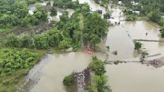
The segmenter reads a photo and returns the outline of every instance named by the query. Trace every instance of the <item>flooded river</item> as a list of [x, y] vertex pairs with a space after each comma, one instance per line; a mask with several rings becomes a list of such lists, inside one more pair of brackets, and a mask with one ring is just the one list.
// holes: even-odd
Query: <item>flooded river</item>
[[[27, 92], [66, 92], [66, 91], [62, 83], [63, 79], [66, 75], [68, 75], [73, 72], [76, 72], [81, 71], [87, 67], [91, 60], [92, 56], [92, 55], [82, 52], [70, 52], [72, 53], [58, 54], [49, 54], [37, 65], [33, 68], [27, 77], [27, 79], [28, 79], [33, 82], [30, 86]], [[111, 65], [106, 65], [107, 74], [109, 78], [109, 83], [113, 91], [114, 92], [164, 92], [164, 67], [156, 68], [144, 64], [136, 63], [123, 63], [125, 64]], [[139, 56], [135, 55], [133, 39], [159, 40], [160, 39], [159, 34], [159, 27], [156, 25], [152, 23], [144, 21], [128, 22], [119, 20], [121, 10], [118, 8], [114, 10], [113, 11], [112, 17], [117, 18], [117, 20], [121, 21], [120, 25], [116, 25], [111, 27], [109, 27], [109, 31], [106, 40], [104, 44], [110, 47], [110, 51], [108, 52], [109, 56], [108, 60], [139, 60]], [[143, 48], [142, 49], [147, 51], [150, 55], [152, 55], [160, 53], [160, 57], [164, 56], [164, 47], [162, 43], [156, 42], [142, 42], [143, 46]], [[93, 11], [100, 9], [105, 10], [105, 9], [97, 5], [91, 0], [81, 0], [78, 2], [83, 3], [88, 3]], [[106, 56], [101, 53], [95, 53], [95, 55], [104, 60]], [[115, 51], [117, 51], [117, 56], [111, 53]]]

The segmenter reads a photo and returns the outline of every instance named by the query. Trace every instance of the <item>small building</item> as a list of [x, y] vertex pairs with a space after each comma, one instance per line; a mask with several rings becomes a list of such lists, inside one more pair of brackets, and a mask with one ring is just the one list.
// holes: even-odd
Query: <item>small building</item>
[[118, 5], [122, 5], [122, 1], [118, 1]]
[[132, 13], [139, 15], [140, 15], [140, 11], [132, 11]]
[[30, 4], [28, 8], [28, 13], [31, 15], [33, 15], [35, 10], [36, 10], [36, 8], [35, 4]]
[[138, 5], [140, 3], [133, 1], [131, 1], [131, 4], [134, 6]]

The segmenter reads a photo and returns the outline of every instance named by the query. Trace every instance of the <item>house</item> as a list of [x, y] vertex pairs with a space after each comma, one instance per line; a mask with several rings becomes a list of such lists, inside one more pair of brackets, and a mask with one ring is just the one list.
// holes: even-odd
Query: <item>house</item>
[[140, 11], [132, 11], [132, 13], [139, 15], [140, 15]]
[[118, 5], [122, 5], [122, 1], [118, 1]]
[[134, 6], [138, 5], [140, 3], [133, 1], [131, 1], [131, 4]]

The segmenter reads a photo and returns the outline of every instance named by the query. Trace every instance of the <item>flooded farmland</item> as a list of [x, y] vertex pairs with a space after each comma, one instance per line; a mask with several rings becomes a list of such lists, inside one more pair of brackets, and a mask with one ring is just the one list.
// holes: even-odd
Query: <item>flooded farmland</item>
[[[46, 62], [41, 68], [34, 70], [33, 76], [30, 76], [29, 79], [35, 82], [30, 88], [27, 92], [66, 92], [66, 91], [62, 83], [63, 78], [67, 75], [73, 72], [76, 72], [81, 71], [87, 67], [93, 55], [88, 54], [83, 52], [70, 52], [72, 53], [60, 54], [50, 54], [46, 57], [40, 62]], [[163, 86], [164, 84], [164, 67], [154, 68], [156, 67], [145, 65], [147, 64], [135, 63], [126, 63], [115, 65], [106, 65], [106, 69], [107, 71], [106, 75], [108, 75], [109, 81], [109, 85], [111, 86], [112, 92], [163, 92], [164, 90]], [[121, 11], [118, 7], [115, 12], [113, 12], [112, 16], [118, 20], [119, 22], [120, 20], [120, 25], [115, 25], [111, 27], [109, 27], [109, 31], [106, 40], [104, 44], [110, 47], [110, 51], [106, 53], [110, 54], [109, 55], [108, 60], [115, 60], [113, 61], [122, 60], [127, 60], [132, 61], [134, 60], [139, 61], [139, 56], [135, 54], [134, 46], [134, 42], [133, 41], [138, 39], [153, 40], [160, 40], [159, 33], [159, 27], [156, 25], [150, 22], [144, 21], [140, 21], [132, 22], [122, 21], [121, 22], [120, 14]], [[142, 49], [148, 52], [150, 56], [152, 55], [159, 54], [159, 56], [151, 57], [152, 58], [160, 58], [164, 56], [164, 48], [163, 43], [157, 42], [148, 42], [144, 41], [140, 43], [144, 44]], [[87, 1], [83, 0], [80, 0], [80, 3], [88, 3], [92, 11], [96, 10], [101, 9], [105, 12], [105, 9], [97, 5], [91, 0]], [[106, 56], [100, 53], [95, 53], [98, 57], [104, 60], [105, 57]], [[115, 51], [117, 51], [117, 56], [111, 53]], [[35, 78], [39, 79], [37, 80], [37, 82]]]
[[107, 72], [108, 77], [109, 75], [109, 81], [111, 86], [112, 92], [163, 92], [164, 90], [163, 86], [164, 84], [164, 78], [163, 80], [164, 74], [164, 67], [159, 68], [155, 68], [151, 66], [147, 66], [142, 64], [136, 63], [125, 63], [127, 64], [112, 65], [108, 65], [106, 66]]
[[[164, 91], [163, 87], [162, 86], [164, 83], [163, 79], [164, 75], [163, 76], [164, 68], [162, 67], [157, 69], [151, 66], [144, 65], [139, 63], [124, 63], [126, 64], [110, 65], [106, 65], [107, 74], [109, 78], [110, 83], [109, 83], [113, 91], [114, 92], [159, 92]], [[73, 72], [80, 71], [81, 71], [86, 68], [91, 60], [92, 56], [86, 53], [80, 52], [70, 52], [72, 53], [64, 54], [57, 54], [49, 55], [41, 62], [46, 62], [46, 64], [39, 70], [40, 74], [41, 75], [37, 76], [39, 79], [31, 88], [29, 92], [46, 92], [44, 91], [53, 92], [66, 92], [64, 87], [62, 83], [63, 77]], [[138, 58], [133, 56], [134, 51], [134, 47], [132, 39], [138, 39], [142, 38], [147, 39], [159, 39], [157, 29], [152, 26], [152, 28], [148, 27], [148, 26], [152, 25], [147, 23], [149, 22], [140, 21], [138, 21], [134, 23], [124, 22], [124, 24], [123, 25], [117, 26], [111, 28], [107, 37], [107, 42], [105, 42], [111, 46], [111, 52], [115, 50], [119, 51], [118, 52], [118, 55], [114, 56], [115, 55], [110, 54], [109, 59], [112, 60], [119, 60], [123, 59], [123, 60], [127, 59], [131, 60], [138, 59]], [[145, 50], [146, 49], [151, 54], [159, 53], [163, 51], [160, 47], [161, 47], [159, 43], [143, 42]], [[106, 57], [100, 53], [96, 55], [102, 58], [102, 59]], [[148, 37], [144, 37], [146, 32], [150, 33]], [[128, 36], [128, 32], [130, 36], [135, 38], [131, 38]], [[31, 80], [34, 79], [32, 75]], [[121, 27], [125, 27], [124, 28], [120, 28]], [[119, 28], [121, 29], [120, 31]]]

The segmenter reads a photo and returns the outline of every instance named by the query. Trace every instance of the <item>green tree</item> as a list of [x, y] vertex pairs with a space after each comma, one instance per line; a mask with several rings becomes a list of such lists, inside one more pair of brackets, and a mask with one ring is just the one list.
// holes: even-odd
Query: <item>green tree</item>
[[34, 40], [35, 38], [35, 47], [39, 49], [45, 49], [49, 48], [48, 39], [48, 38], [47, 34], [43, 34], [35, 36]]
[[135, 42], [135, 50], [137, 50], [141, 49], [142, 45], [143, 44], [139, 42]]
[[48, 36], [48, 42], [49, 46], [54, 47], [58, 47], [59, 44], [63, 37], [62, 36], [60, 32], [58, 32], [60, 31], [56, 29], [52, 29], [47, 32]]
[[35, 16], [38, 20], [45, 21], [46, 21], [47, 17], [47, 14], [45, 10], [39, 7], [40, 8], [36, 10], [38, 11], [35, 11], [33, 16]]
[[[86, 18], [84, 22], [84, 32], [83, 30], [84, 35], [87, 35], [85, 36], [84, 37], [85, 43], [91, 45], [93, 47], [95, 47], [95, 44], [99, 43], [101, 39], [105, 36], [108, 29], [108, 25], [107, 21], [101, 18], [102, 17], [97, 14], [99, 13], [91, 13], [93, 14], [89, 14]], [[92, 38], [91, 36], [92, 34]]]
[[111, 91], [108, 85], [107, 84], [107, 76], [103, 75], [101, 76], [95, 76], [94, 79], [96, 85], [97, 91], [98, 92], [111, 92]]
[[23, 35], [20, 39], [21, 39], [21, 47], [32, 48], [35, 46], [34, 42], [34, 38], [28, 34]]
[[6, 38], [5, 43], [6, 46], [11, 47], [20, 47], [20, 40], [16, 35], [12, 33], [13, 34], [9, 34]]
[[93, 57], [92, 62], [89, 64], [89, 68], [90, 67], [92, 71], [94, 71], [96, 75], [102, 75], [106, 72], [105, 69], [104, 63], [100, 60], [97, 59], [97, 57]]
[[164, 18], [161, 18], [160, 23], [161, 26], [164, 26]]
[[64, 76], [63, 82], [64, 86], [72, 86], [75, 82], [75, 80], [73, 79], [75, 79], [73, 74], [69, 75], [65, 77]]
[[161, 37], [164, 38], [164, 28], [163, 26], [160, 30]]
[[64, 49], [66, 49], [70, 47], [71, 45], [71, 39], [67, 38], [64, 38], [61, 42], [60, 40], [59, 47], [59, 48]]
[[57, 15], [57, 11], [53, 6], [51, 9], [51, 16], [56, 16]]
[[148, 15], [148, 16], [150, 19], [151, 20], [154, 22], [159, 23], [161, 19], [161, 18], [160, 14], [158, 10], [152, 10]]

